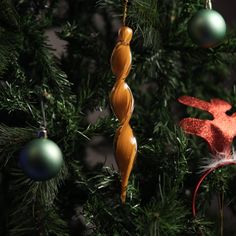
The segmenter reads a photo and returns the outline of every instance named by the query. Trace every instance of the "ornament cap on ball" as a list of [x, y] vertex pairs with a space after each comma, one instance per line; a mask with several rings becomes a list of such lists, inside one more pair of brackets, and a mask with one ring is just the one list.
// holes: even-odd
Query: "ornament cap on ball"
[[23, 149], [20, 154], [19, 161], [22, 168], [25, 174], [30, 178], [36, 181], [41, 181], [48, 180], [56, 176], [60, 170], [63, 162], [63, 156], [61, 151], [57, 144], [51, 140], [44, 137], [40, 137], [42, 138], [37, 138], [28, 143]]
[[218, 46], [223, 40], [225, 36], [226, 32], [226, 24], [224, 19], [217, 11], [210, 9], [203, 9], [194, 14], [188, 23], [188, 32], [192, 40], [198, 45], [205, 48], [210, 48]]

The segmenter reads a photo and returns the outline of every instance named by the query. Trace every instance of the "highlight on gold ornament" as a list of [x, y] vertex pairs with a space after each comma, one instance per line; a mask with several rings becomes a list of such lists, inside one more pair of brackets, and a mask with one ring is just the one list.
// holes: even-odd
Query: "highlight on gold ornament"
[[127, 12], [127, 2], [126, 0], [123, 21], [123, 26], [119, 29], [118, 38], [117, 44], [113, 50], [111, 57], [111, 68], [113, 73], [116, 77], [116, 81], [110, 95], [110, 100], [111, 106], [113, 111], [120, 123], [120, 125], [116, 132], [114, 141], [115, 157], [121, 176], [121, 200], [124, 204], [126, 200], [126, 193], [130, 174], [133, 167], [137, 151], [137, 143], [135, 138], [131, 127], [129, 123], [134, 107], [134, 101], [132, 93], [129, 87], [125, 81], [129, 73], [131, 68], [132, 58], [130, 47], [130, 42], [132, 38], [133, 32], [131, 28], [125, 26], [125, 20]]

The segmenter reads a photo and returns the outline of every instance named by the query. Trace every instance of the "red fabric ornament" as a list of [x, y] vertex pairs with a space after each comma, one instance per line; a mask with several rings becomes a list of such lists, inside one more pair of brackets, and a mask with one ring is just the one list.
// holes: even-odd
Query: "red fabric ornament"
[[217, 99], [212, 99], [208, 102], [193, 97], [187, 96], [183, 96], [178, 99], [179, 102], [188, 106], [194, 107], [208, 112], [213, 116], [213, 120], [205, 120], [194, 118], [186, 118], [180, 121], [180, 125], [186, 133], [193, 134], [201, 137], [206, 140], [209, 146], [210, 151], [214, 156], [213, 162], [208, 165], [205, 172], [201, 177], [196, 186], [193, 193], [192, 208], [193, 216], [196, 217], [196, 199], [197, 193], [202, 183], [207, 176], [217, 169], [230, 165], [236, 165], [236, 156], [231, 154], [231, 148], [233, 140], [236, 135], [236, 113], [234, 113], [230, 116], [225, 113], [230, 110], [232, 106], [227, 102], [223, 100]]

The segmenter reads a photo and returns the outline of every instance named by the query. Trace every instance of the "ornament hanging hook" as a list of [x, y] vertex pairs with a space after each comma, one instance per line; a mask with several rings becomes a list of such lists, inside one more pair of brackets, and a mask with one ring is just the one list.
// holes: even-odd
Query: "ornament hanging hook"
[[212, 8], [212, 4], [211, 0], [206, 0], [205, 6], [206, 8], [211, 10]]
[[124, 0], [124, 6], [123, 19], [123, 25], [125, 26], [127, 14], [128, 8], [128, 0]]

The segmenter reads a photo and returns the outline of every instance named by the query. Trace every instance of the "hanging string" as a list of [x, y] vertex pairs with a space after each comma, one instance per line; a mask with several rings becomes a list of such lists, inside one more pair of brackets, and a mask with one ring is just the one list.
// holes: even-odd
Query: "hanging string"
[[205, 6], [206, 8], [211, 10], [212, 8], [212, 4], [211, 0], [206, 0]]
[[123, 24], [125, 27], [127, 14], [128, 8], [128, 0], [124, 0], [124, 6], [123, 19]]

